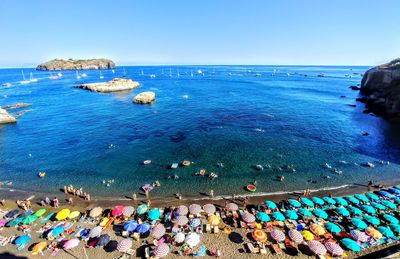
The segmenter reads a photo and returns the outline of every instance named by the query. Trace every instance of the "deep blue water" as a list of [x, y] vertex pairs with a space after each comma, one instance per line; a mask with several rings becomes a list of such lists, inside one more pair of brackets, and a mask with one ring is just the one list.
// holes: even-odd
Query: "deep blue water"
[[[140, 82], [141, 87], [130, 92], [101, 94], [73, 88], [78, 83], [100, 81], [98, 71], [87, 71], [87, 78], [77, 81], [74, 72], [63, 71], [63, 77], [58, 80], [48, 80], [49, 73], [24, 68], [26, 76], [32, 71], [39, 82], [21, 85], [21, 69], [0, 69], [0, 83], [12, 83], [11, 87], [0, 87], [0, 106], [20, 102], [30, 103], [31, 107], [9, 111], [13, 113], [26, 109], [31, 110], [19, 117], [17, 124], [1, 126], [0, 131], [0, 180], [12, 180], [14, 188], [41, 191], [56, 191], [65, 184], [83, 187], [94, 195], [110, 196], [117, 195], [123, 196], [139, 191], [139, 186], [160, 179], [162, 186], [152, 193], [156, 195], [170, 195], [176, 191], [195, 196], [212, 189], [218, 194], [244, 193], [243, 187], [250, 181], [257, 180], [259, 192], [287, 191], [308, 188], [331, 187], [355, 183], [365, 184], [368, 179], [385, 180], [399, 178], [400, 130], [381, 119], [362, 113], [363, 107], [359, 102], [356, 109], [346, 104], [354, 104], [358, 93], [349, 89], [350, 85], [358, 84], [366, 67], [252, 66], [183, 66], [171, 68], [172, 74], [170, 78], [170, 67], [125, 67], [127, 77]], [[156, 102], [152, 105], [135, 105], [131, 100], [137, 93], [149, 90], [156, 92]], [[200, 168], [216, 172], [220, 178], [213, 180], [193, 175]], [[196, 163], [188, 167], [172, 170], [167, 168], [171, 163], [186, 160]], [[118, 67], [113, 75], [111, 71], [102, 71], [106, 81], [123, 74], [122, 68]], [[251, 168], [254, 164], [270, 165], [272, 169], [257, 171]], [[372, 161], [377, 165], [375, 169], [354, 165]], [[325, 162], [344, 173], [339, 175], [324, 167]], [[101, 183], [103, 179], [115, 179], [115, 183], [108, 188]], [[292, 163], [297, 172], [278, 169]], [[38, 171], [46, 171], [46, 178], [42, 180], [37, 177]], [[381, 159], [391, 161], [390, 165], [381, 165], [376, 162]], [[147, 166], [139, 164], [147, 158], [154, 162]], [[174, 174], [180, 175], [179, 181], [166, 178]], [[285, 182], [275, 181], [278, 175], [285, 175]], [[204, 77], [195, 73], [200, 67], [204, 72]], [[370, 136], [362, 137], [361, 132], [369, 132]], [[217, 162], [223, 162], [224, 168], [217, 167]], [[150, 78], [148, 74], [156, 74], [156, 78]], [[316, 76], [323, 71], [325, 77]], [[349, 164], [343, 164], [338, 161], [343, 160]], [[194, 77], [189, 74], [193, 69]], [[276, 69], [275, 76], [270, 75]]]

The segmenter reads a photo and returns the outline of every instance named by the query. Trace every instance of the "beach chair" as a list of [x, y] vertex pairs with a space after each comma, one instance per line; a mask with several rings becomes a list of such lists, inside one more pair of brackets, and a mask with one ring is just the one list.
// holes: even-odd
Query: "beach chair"
[[205, 230], [206, 228], [206, 233], [211, 233], [211, 225], [210, 224], [206, 224]]
[[278, 245], [281, 250], [285, 250], [286, 249], [285, 244], [279, 242]]
[[254, 253], [254, 247], [252, 243], [246, 243], [246, 246], [249, 253]]
[[213, 232], [214, 234], [218, 234], [219, 232], [219, 227], [218, 226], [214, 226], [213, 228]]
[[267, 250], [264, 244], [261, 244], [259, 245], [260, 249], [260, 254], [267, 254]]
[[278, 255], [281, 255], [282, 253], [281, 249], [279, 248], [278, 244], [272, 244], [272, 248], [274, 252]]

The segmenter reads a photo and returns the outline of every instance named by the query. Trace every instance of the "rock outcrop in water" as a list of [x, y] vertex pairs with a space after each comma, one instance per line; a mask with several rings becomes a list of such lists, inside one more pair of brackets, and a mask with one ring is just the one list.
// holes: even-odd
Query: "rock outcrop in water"
[[87, 70], [94, 69], [92, 70], [103, 69], [111, 69], [115, 68], [115, 64], [112, 60], [106, 59], [100, 58], [102, 59], [94, 59], [78, 60], [70, 59], [66, 60], [62, 59], [54, 59], [50, 61], [41, 64], [37, 66], [36, 70]]
[[139, 104], [150, 104], [154, 102], [155, 98], [155, 93], [150, 91], [148, 92], [143, 92], [137, 95], [133, 98], [133, 102]]
[[140, 85], [139, 83], [130, 79], [115, 78], [108, 82], [93, 83], [83, 84], [75, 86], [75, 88], [80, 88], [96, 92], [100, 92], [104, 93], [107, 92], [124, 91], [133, 89], [139, 87]]
[[367, 110], [381, 116], [391, 120], [400, 121], [400, 58], [394, 60], [389, 63], [375, 67], [367, 71], [364, 75], [361, 84], [360, 92], [365, 96], [357, 100], [366, 104]]
[[16, 118], [12, 116], [5, 110], [0, 108], [0, 124], [16, 123]]
[[1, 108], [7, 110], [12, 109], [17, 109], [30, 106], [30, 104], [24, 103], [17, 103], [10, 105], [6, 105]]

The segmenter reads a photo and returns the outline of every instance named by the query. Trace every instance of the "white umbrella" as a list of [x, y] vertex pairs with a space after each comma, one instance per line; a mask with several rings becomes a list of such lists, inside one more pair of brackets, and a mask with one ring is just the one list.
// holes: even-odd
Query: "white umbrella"
[[185, 240], [185, 234], [181, 232], [178, 232], [174, 237], [174, 241], [177, 243], [183, 243]]
[[94, 238], [100, 236], [102, 232], [102, 227], [98, 226], [97, 226], [91, 230], [89, 234], [90, 239], [91, 238]]
[[188, 244], [190, 247], [194, 247], [199, 244], [200, 240], [200, 236], [196, 233], [189, 233], [186, 237], [184, 242]]

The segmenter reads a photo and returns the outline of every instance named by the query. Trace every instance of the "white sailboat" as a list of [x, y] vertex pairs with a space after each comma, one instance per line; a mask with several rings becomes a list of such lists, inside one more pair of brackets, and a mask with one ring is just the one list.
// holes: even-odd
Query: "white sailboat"
[[104, 79], [104, 75], [103, 77], [101, 70], [100, 71], [99, 70], [100, 74], [99, 78], [101, 79]]
[[82, 73], [81, 76], [83, 77], [87, 77], [87, 74], [86, 73]]
[[28, 81], [32, 82], [36, 82], [39, 80], [35, 78], [34, 79], [32, 72], [30, 72], [30, 80]]
[[144, 76], [144, 73], [142, 68], [141, 71], [140, 75], [143, 76]]
[[192, 69], [191, 71], [191, 74], [190, 74], [192, 78], [194, 76], [193, 71]]
[[200, 69], [198, 69], [197, 72], [199, 75], [203, 75], [203, 71]]
[[177, 76], [180, 77], [179, 69], [177, 69]]
[[125, 68], [123, 68], [123, 77], [126, 77], [127, 74]]
[[49, 72], [50, 76], [49, 77], [50, 80], [57, 80], [58, 78], [58, 76], [57, 75], [53, 75], [52, 72]]
[[77, 70], [76, 72], [76, 79], [79, 79], [77, 80], [81, 79], [81, 77], [78, 72]]
[[170, 77], [172, 77], [172, 69], [170, 68], [169, 78]]
[[115, 72], [115, 70], [113, 68], [112, 71], [113, 75]]
[[60, 72], [58, 72], [57, 75], [58, 77], [62, 77], [62, 73]]
[[27, 84], [31, 82], [30, 80], [26, 80], [23, 70], [21, 71], [22, 73], [22, 81], [19, 82], [22, 84]]

